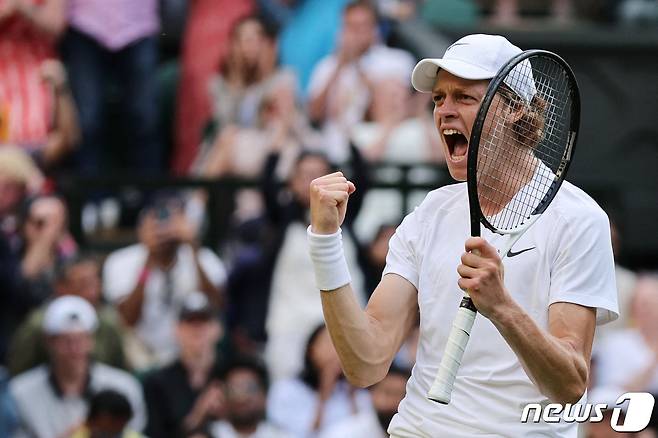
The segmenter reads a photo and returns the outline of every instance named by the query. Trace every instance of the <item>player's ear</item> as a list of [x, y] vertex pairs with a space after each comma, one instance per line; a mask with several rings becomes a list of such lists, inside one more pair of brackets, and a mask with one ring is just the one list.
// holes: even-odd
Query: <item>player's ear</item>
[[527, 113], [527, 106], [522, 103], [523, 102], [512, 100], [507, 106], [508, 110], [505, 115], [506, 123], [510, 125], [513, 125], [523, 118]]

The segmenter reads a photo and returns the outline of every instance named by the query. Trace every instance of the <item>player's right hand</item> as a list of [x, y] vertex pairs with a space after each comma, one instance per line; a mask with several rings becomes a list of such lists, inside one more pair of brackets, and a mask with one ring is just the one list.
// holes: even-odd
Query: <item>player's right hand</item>
[[336, 172], [316, 179], [311, 182], [310, 187], [311, 230], [315, 233], [322, 234], [330, 234], [335, 233], [342, 224], [344, 220], [349, 196], [356, 190], [354, 184], [345, 178], [342, 172]]

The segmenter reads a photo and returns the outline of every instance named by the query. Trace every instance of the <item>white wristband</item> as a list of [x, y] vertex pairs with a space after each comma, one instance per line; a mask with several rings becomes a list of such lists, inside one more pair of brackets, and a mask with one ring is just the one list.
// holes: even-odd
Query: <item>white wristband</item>
[[342, 241], [342, 232], [340, 228], [334, 234], [316, 234], [311, 231], [311, 226], [308, 226], [307, 233], [311, 260], [314, 266], [316, 282], [317, 287], [322, 291], [327, 291], [334, 290], [351, 283], [351, 279], [346, 260], [344, 256]]

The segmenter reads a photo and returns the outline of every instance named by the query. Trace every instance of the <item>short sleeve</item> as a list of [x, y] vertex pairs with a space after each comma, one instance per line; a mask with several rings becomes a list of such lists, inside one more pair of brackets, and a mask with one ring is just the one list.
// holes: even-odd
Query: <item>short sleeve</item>
[[419, 272], [420, 260], [418, 251], [420, 228], [417, 215], [418, 209], [407, 216], [405, 218], [389, 241], [389, 250], [386, 259], [386, 266], [382, 275], [391, 273], [399, 275], [408, 280], [418, 291], [419, 285]]
[[598, 209], [579, 216], [567, 222], [563, 217], [564, 224], [555, 233], [558, 238], [558, 246], [551, 271], [550, 302], [568, 302], [597, 309], [597, 324], [603, 324], [615, 320], [618, 316], [617, 296], [609, 222], [602, 210]]
[[201, 248], [199, 251], [199, 261], [204, 272], [212, 284], [217, 287], [222, 286], [226, 283], [227, 277], [227, 273], [224, 265], [217, 255], [216, 255], [210, 250], [206, 248]]

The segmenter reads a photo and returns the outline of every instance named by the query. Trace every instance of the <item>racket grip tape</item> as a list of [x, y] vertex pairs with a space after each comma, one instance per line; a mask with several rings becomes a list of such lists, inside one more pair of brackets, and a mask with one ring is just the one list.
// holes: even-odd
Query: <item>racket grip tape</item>
[[470, 299], [465, 298], [462, 303], [453, 322], [452, 328], [442, 357], [436, 377], [427, 395], [430, 400], [443, 404], [449, 404], [452, 391], [458, 370], [460, 366], [464, 352], [470, 336], [471, 331], [476, 315], [476, 311]]

